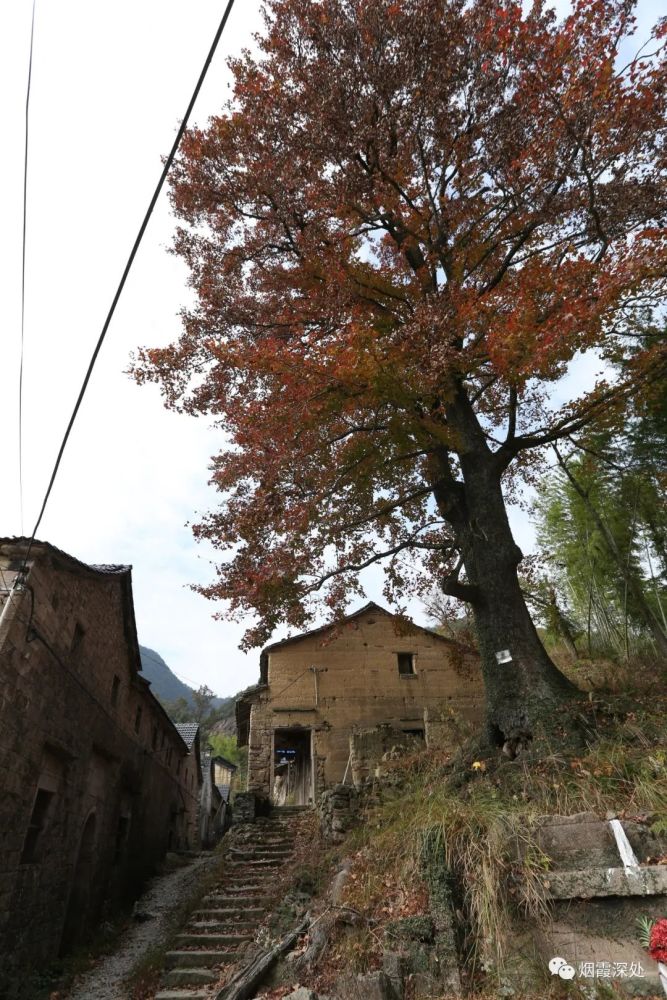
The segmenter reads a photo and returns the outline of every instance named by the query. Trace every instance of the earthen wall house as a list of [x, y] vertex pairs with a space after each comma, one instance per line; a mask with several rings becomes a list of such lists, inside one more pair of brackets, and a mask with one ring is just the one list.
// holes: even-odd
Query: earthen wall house
[[323, 789], [342, 780], [348, 767], [351, 733], [383, 724], [416, 736], [423, 735], [425, 709], [433, 716], [446, 718], [449, 712], [473, 722], [482, 718], [483, 692], [481, 673], [476, 656], [461, 651], [461, 647], [432, 631], [414, 625], [406, 635], [402, 626], [406, 624], [373, 602], [345, 619], [341, 625], [321, 629], [267, 646], [260, 658], [260, 683], [246, 692], [236, 705], [239, 745], [248, 745], [248, 790], [277, 801], [282, 797], [297, 804], [313, 801]]
[[[39, 967], [82, 940], [93, 926], [135, 895], [167, 850], [194, 845], [201, 777], [199, 761], [189, 750], [141, 675], [129, 566], [87, 566], [50, 545], [36, 542], [29, 555], [24, 590], [11, 600], [0, 629], [0, 955], [0, 995], [10, 997], [20, 967]], [[0, 603], [3, 607], [26, 550], [26, 540], [0, 540]]]

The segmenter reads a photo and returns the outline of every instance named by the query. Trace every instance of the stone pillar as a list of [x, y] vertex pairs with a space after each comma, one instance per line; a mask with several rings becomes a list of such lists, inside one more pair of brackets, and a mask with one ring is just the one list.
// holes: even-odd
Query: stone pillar
[[238, 792], [234, 799], [231, 810], [232, 814], [231, 823], [234, 826], [244, 823], [254, 822], [257, 814], [257, 798], [253, 792]]
[[271, 796], [271, 778], [272, 732], [271, 720], [266, 705], [260, 701], [253, 704], [251, 708], [249, 744], [248, 751], [247, 790], [267, 799]]

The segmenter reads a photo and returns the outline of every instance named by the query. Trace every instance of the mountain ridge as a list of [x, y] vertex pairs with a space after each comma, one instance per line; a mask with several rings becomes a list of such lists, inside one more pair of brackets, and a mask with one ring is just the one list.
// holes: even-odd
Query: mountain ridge
[[[172, 702], [184, 697], [188, 705], [194, 706], [193, 697], [195, 689], [178, 678], [158, 652], [151, 648], [139, 644], [142, 668], [141, 673], [150, 682], [152, 691], [161, 702]], [[234, 698], [222, 698], [216, 695], [212, 700], [211, 708], [219, 708]]]

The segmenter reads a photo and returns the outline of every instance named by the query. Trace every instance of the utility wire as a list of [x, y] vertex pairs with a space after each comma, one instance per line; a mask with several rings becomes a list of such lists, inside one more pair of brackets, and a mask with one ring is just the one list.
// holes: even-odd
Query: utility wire
[[38, 517], [32, 532], [23, 562], [22, 573], [24, 572], [30, 553], [54, 484], [67, 443], [93, 371], [98, 356], [128, 276], [157, 201], [187, 126], [189, 118], [202, 86], [235, 1], [228, 0], [221, 20], [173, 144], [164, 165], [158, 182], [130, 253], [94, 350], [77, 399], [60, 446]]
[[19, 489], [21, 534], [23, 534], [23, 472], [22, 449], [23, 378], [24, 358], [25, 300], [26, 248], [27, 214], [27, 190], [28, 168], [29, 134], [29, 118], [33, 52], [36, 0], [33, 0], [31, 26], [29, 58], [25, 113], [25, 138], [24, 161], [22, 248], [21, 307], [20, 365], [19, 370], [19, 399], [18, 430], [19, 462]]

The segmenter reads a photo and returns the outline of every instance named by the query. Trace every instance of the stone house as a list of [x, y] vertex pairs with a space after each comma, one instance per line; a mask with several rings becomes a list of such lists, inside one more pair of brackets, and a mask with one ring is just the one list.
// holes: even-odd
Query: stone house
[[194, 722], [175, 723], [175, 728], [188, 749], [188, 757], [184, 763], [185, 773], [184, 777], [188, 788], [192, 790], [193, 796], [198, 796], [197, 807], [189, 809], [184, 819], [183, 830], [184, 844], [175, 845], [179, 847], [184, 846], [189, 849], [199, 846], [200, 842], [199, 830], [200, 824], [201, 799], [203, 784], [199, 723]]
[[227, 823], [228, 789], [225, 796], [223, 786], [219, 785], [216, 780], [217, 761], [221, 758], [212, 756], [211, 750], [207, 749], [202, 753], [201, 764], [203, 782], [201, 792], [200, 821], [200, 839], [203, 847], [213, 847], [223, 834]]
[[220, 755], [212, 756], [212, 761], [214, 769], [214, 782], [218, 789], [224, 801], [229, 801], [230, 793], [235, 786], [235, 780], [238, 770], [238, 765], [228, 760]]
[[433, 718], [447, 718], [450, 712], [473, 722], [483, 717], [483, 689], [478, 660], [454, 642], [430, 630], [413, 625], [406, 631], [405, 622], [371, 601], [336, 625], [331, 625], [269, 645], [260, 655], [260, 682], [242, 694], [236, 709], [239, 746], [248, 746], [248, 790], [277, 803], [307, 804], [314, 801], [323, 789], [343, 780], [349, 770], [352, 735], [382, 725], [389, 732], [424, 737], [425, 711]]
[[134, 898], [167, 850], [194, 846], [200, 783], [199, 764], [142, 676], [133, 605], [130, 566], [88, 566], [45, 542], [33, 543], [19, 590], [8, 601], [8, 593], [27, 555], [27, 539], [0, 539], [0, 880], [0, 995], [10, 997], [23, 967], [38, 968], [82, 941], [92, 926]]

